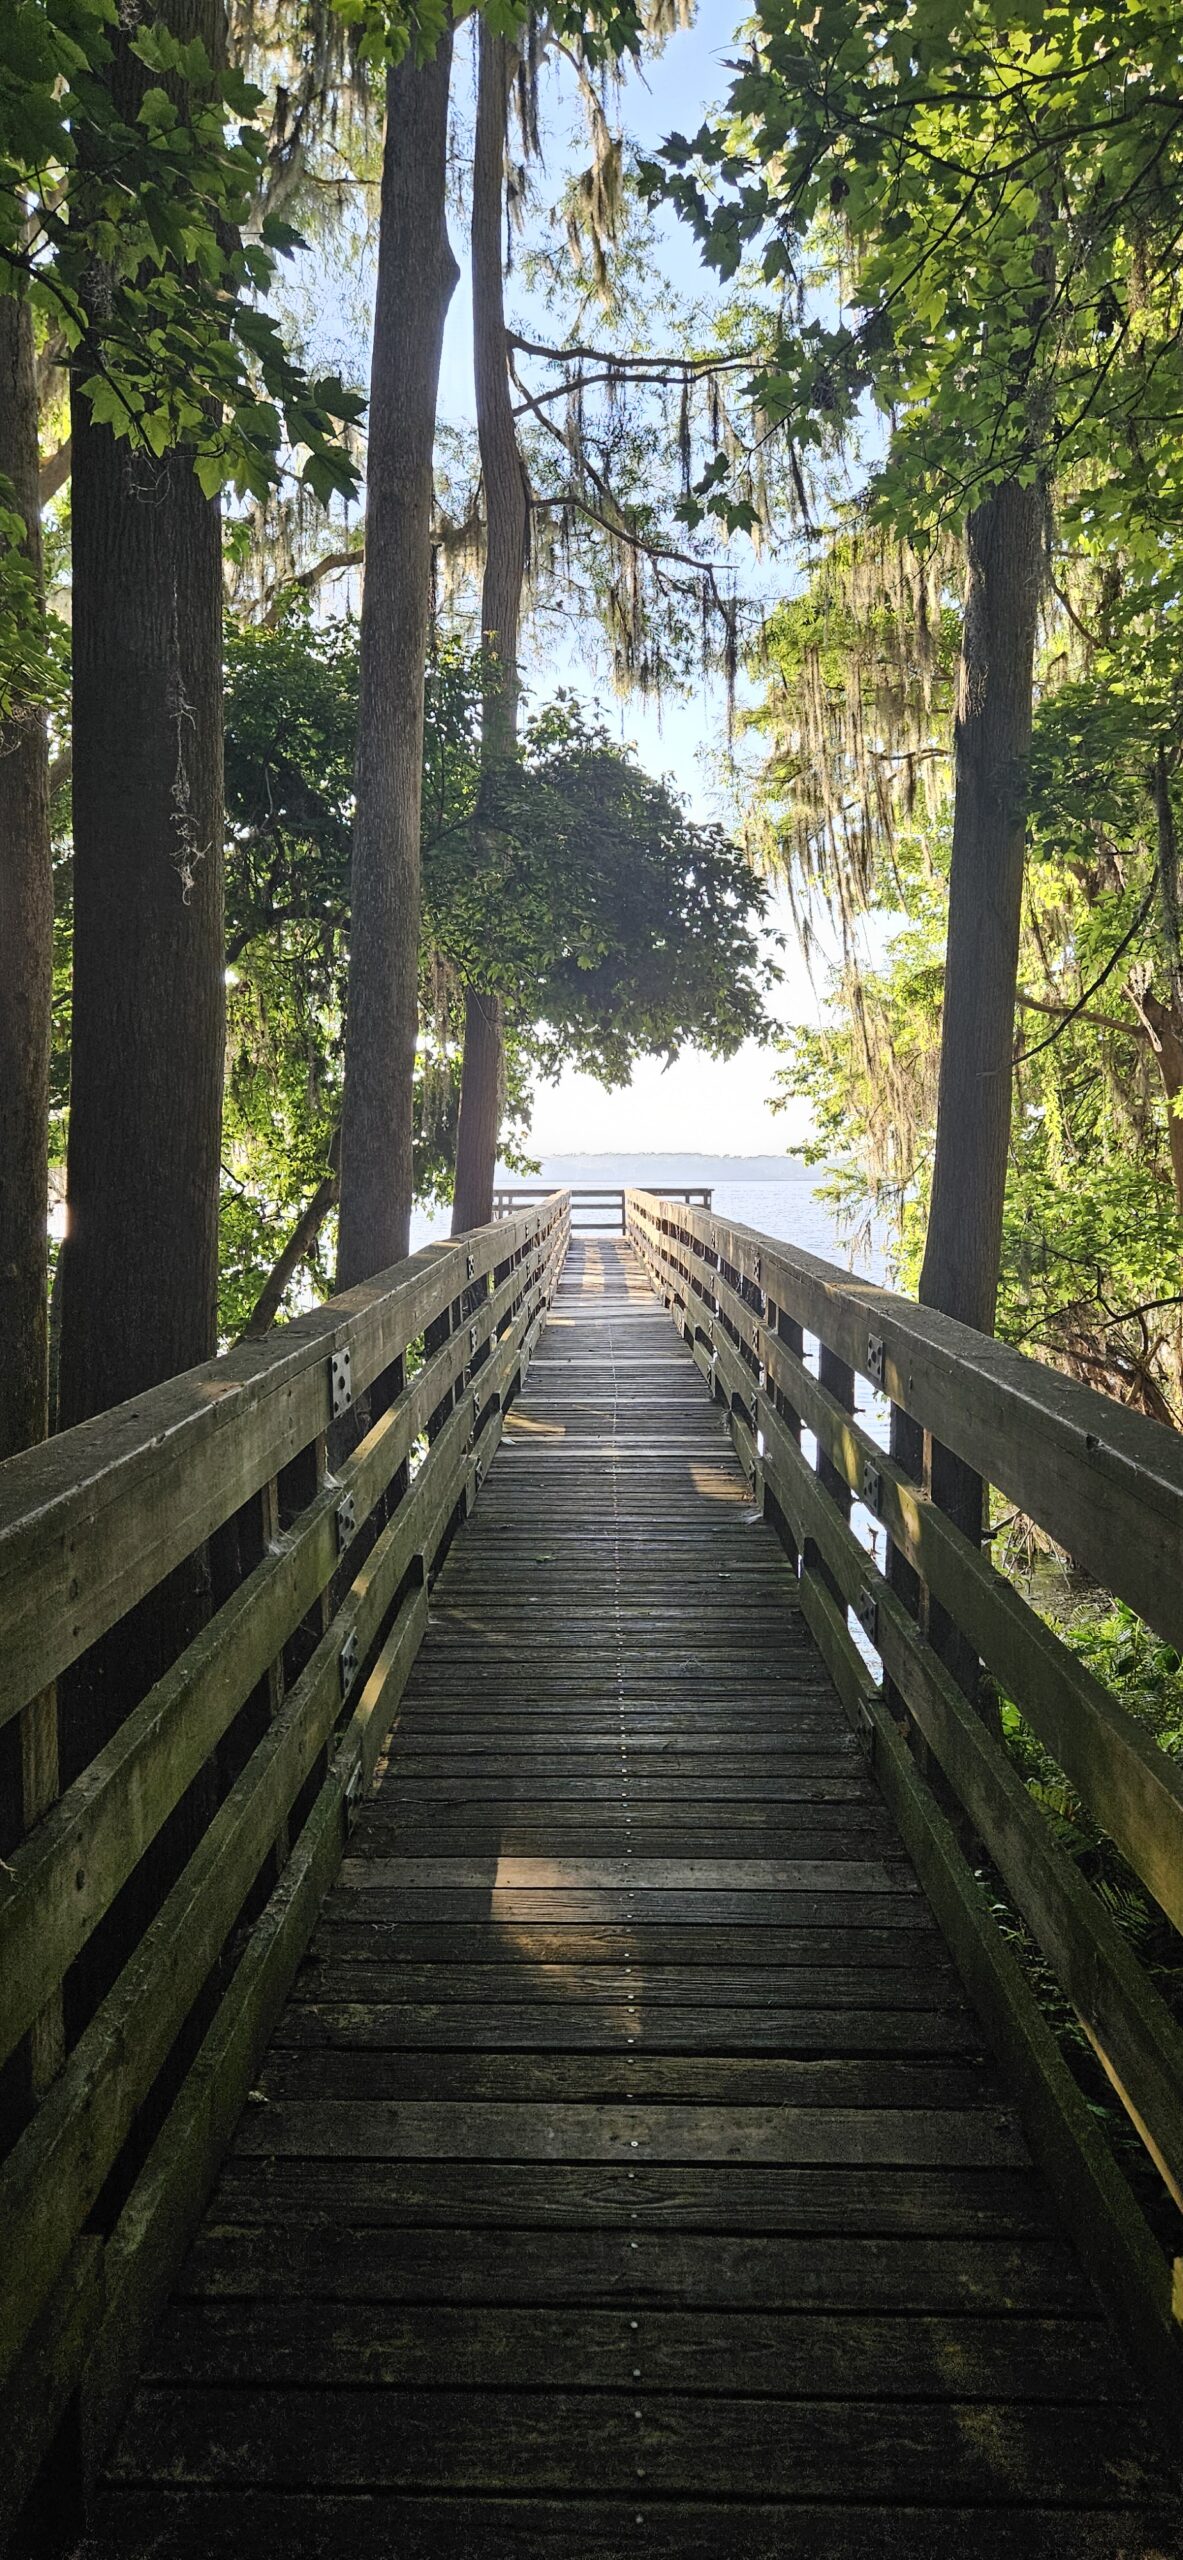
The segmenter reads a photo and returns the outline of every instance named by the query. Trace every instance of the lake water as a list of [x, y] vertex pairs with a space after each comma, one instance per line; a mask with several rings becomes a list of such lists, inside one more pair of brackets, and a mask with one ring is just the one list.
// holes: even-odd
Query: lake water
[[[714, 1212], [869, 1277], [887, 1279], [882, 1253], [874, 1244], [855, 1256], [837, 1228], [832, 1210], [805, 1171], [776, 1179], [738, 1179], [735, 1160], [700, 1158], [667, 1159], [663, 1165], [640, 1171], [638, 1158], [599, 1156], [545, 1160], [538, 1176], [498, 1175], [507, 1183], [623, 1187], [632, 1183], [659, 1189], [662, 1179], [681, 1187], [701, 1183], [712, 1185]], [[411, 1247], [448, 1236], [451, 1212], [424, 1210], [413, 1213]], [[757, 1159], [762, 1173], [768, 1160]]]

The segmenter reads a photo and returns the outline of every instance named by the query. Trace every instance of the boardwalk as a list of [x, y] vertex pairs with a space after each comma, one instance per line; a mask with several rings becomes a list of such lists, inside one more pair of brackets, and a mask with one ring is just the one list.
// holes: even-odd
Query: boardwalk
[[608, 2560], [636, 2551], [670, 2560], [898, 2560], [1143, 2559], [1176, 2553], [1121, 2359], [1051, 2215], [941, 1944], [794, 1606], [793, 1583], [770, 1527], [755, 1519], [717, 1407], [624, 1244], [577, 1242], [551, 1320], [474, 1519], [447, 1562], [376, 1796], [362, 1816], [107, 2470], [93, 2553], [257, 2560]]

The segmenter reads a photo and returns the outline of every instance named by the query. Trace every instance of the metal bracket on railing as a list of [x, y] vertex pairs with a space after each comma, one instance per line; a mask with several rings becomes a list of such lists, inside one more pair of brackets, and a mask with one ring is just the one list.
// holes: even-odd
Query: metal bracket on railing
[[355, 1763], [344, 1788], [344, 1800], [347, 1823], [351, 1828], [360, 1810], [363, 1771], [360, 1757]]
[[356, 1507], [354, 1493], [348, 1492], [343, 1497], [337, 1508], [336, 1517], [338, 1540], [338, 1553], [343, 1552], [356, 1533]]
[[864, 1631], [872, 1645], [877, 1645], [878, 1607], [876, 1596], [870, 1587], [865, 1585], [860, 1588], [856, 1605], [856, 1615]]
[[341, 1646], [339, 1658], [342, 1696], [347, 1694], [357, 1673], [358, 1663], [358, 1639], [355, 1631], [351, 1631], [344, 1639]]
[[333, 1419], [339, 1418], [353, 1406], [353, 1396], [350, 1351], [347, 1347], [332, 1354], [330, 1366], [331, 1405]]
[[475, 1253], [469, 1249], [466, 1253], [466, 1276], [470, 1282], [475, 1276]]
[[750, 1397], [749, 1404], [750, 1423], [754, 1433], [758, 1430], [759, 1415], [758, 1404], [758, 1392], [753, 1390]]
[[861, 1484], [861, 1499], [866, 1508], [876, 1514], [880, 1512], [882, 1493], [882, 1480], [879, 1468], [870, 1460], [866, 1460], [863, 1465]]
[[474, 1321], [469, 1328], [470, 1356], [475, 1356], [479, 1346], [479, 1330], [477, 1325]]
[[882, 1385], [884, 1377], [884, 1339], [874, 1334], [869, 1334], [867, 1344], [867, 1373], [875, 1383]]

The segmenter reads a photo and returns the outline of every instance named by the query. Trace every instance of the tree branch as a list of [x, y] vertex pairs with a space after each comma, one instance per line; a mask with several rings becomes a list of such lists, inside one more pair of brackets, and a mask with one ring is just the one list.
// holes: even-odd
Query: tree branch
[[322, 579], [340, 570], [364, 566], [365, 553], [364, 544], [324, 555], [309, 567], [277, 583], [268, 593], [262, 617], [262, 628], [274, 628], [287, 598], [296, 591], [308, 592], [320, 583]]
[[310, 1250], [338, 1196], [340, 1132], [335, 1130], [330, 1145], [330, 1168], [307, 1204], [261, 1290], [239, 1340], [251, 1340], [264, 1336], [273, 1324], [290, 1281]]
[[1131, 926], [1121, 940], [1097, 977], [1083, 993], [1079, 1001], [1065, 1010], [1054, 1031], [1031, 1048], [1014, 1053], [1011, 1065], [1016, 1067], [1033, 1058], [1059, 1038], [1069, 1022], [1081, 1016], [1090, 1004], [1093, 996], [1108, 979], [1133, 942], [1147, 919], [1154, 898], [1157, 881], [1157, 867], [1150, 886]]
[[64, 485], [71, 475], [72, 439], [68, 436], [63, 443], [41, 463], [39, 473], [39, 503], [44, 508]]
[[[1022, 1009], [1058, 1018], [1062, 1021], [1072, 1018], [1095, 1027], [1105, 1028], [1133, 1038], [1146, 1037], [1144, 1028], [1139, 1022], [1066, 1005], [1032, 995], [1021, 989], [1016, 993], [1016, 1003]], [[1025, 1055], [1037, 1054], [1032, 1050]]]

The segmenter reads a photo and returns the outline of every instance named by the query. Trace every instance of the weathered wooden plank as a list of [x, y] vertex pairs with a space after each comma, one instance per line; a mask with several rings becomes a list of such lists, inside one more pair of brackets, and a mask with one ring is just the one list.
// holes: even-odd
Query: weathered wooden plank
[[928, 1935], [927, 1916], [917, 1898], [901, 1893], [864, 1894], [851, 1891], [684, 1891], [652, 1885], [640, 1896], [626, 1888], [597, 1890], [570, 1888], [504, 1890], [497, 1887], [394, 1889], [356, 1860], [344, 1881], [353, 1902], [399, 1923], [421, 1924], [490, 1921], [501, 1927], [618, 1923], [636, 1918], [640, 1902], [647, 1920], [655, 1924], [790, 1929], [813, 1925], [825, 1930], [848, 1926]]
[[[488, 1855], [466, 1858], [406, 1856], [347, 1861], [342, 1881], [374, 1890], [494, 1889], [500, 1894], [569, 1890], [646, 1892], [668, 1886], [670, 1873], [664, 1863], [639, 1854], [631, 1858], [538, 1858]], [[902, 1863], [861, 1858], [763, 1859], [740, 1856], [677, 1861], [677, 1890], [684, 1899], [699, 1893], [795, 1893], [911, 1896], [916, 1892], [914, 1880]]]
[[770, 2394], [782, 2399], [866, 2399], [869, 2370], [874, 2373], [876, 2399], [1099, 2402], [1132, 2396], [1130, 2376], [1115, 2370], [1103, 2322], [1096, 2316], [975, 2313], [968, 2316], [684, 2311], [647, 2308], [635, 2322], [625, 2310], [399, 2305], [309, 2300], [294, 2319], [289, 2302], [187, 2299], [173, 2306], [145, 2362], [144, 2379], [159, 2385], [250, 2386], [263, 2372], [273, 2387], [550, 2390], [673, 2391]]
[[997, 2109], [888, 2108], [769, 2105], [641, 2104], [411, 2101], [284, 2098], [246, 2112], [234, 2146], [240, 2156], [302, 2155], [380, 2160], [408, 2158], [615, 2161], [721, 2161], [768, 2163], [1020, 2167], [1026, 2165], [1026, 2149], [1009, 2114]]
[[473, 2226], [444, 2256], [432, 2232], [383, 2228], [316, 2230], [298, 2239], [266, 2227], [208, 2226], [190, 2254], [179, 2291], [186, 2298], [332, 2299], [341, 2302], [562, 2306], [622, 2303], [637, 2317], [649, 2305], [685, 2309], [935, 2313], [1090, 2312], [1093, 2297], [1062, 2242], [964, 2239], [954, 2247], [922, 2236], [860, 2238], [848, 2245], [845, 2236], [712, 2234], [646, 2229], [554, 2230], [543, 2236]]
[[365, 1897], [343, 1890], [328, 1899], [313, 1955], [326, 1961], [412, 1961], [443, 1965], [477, 1963], [486, 1968], [558, 1966], [560, 1972], [624, 1960], [659, 1969], [733, 1963], [762, 1974], [803, 1967], [823, 1980], [825, 1967], [884, 1967], [907, 1974], [921, 1998], [927, 1986], [950, 1981], [950, 1959], [926, 1906], [905, 1906], [905, 1923], [899, 1926], [894, 1902], [891, 1926], [783, 1927], [741, 1924], [728, 1928], [692, 1921], [667, 1925], [650, 1918], [647, 1896], [644, 1915], [632, 1920], [502, 1925], [494, 1919], [435, 1923], [396, 1918], [385, 1896]]
[[[519, 1837], [540, 1833], [566, 1852], [587, 1832], [607, 1832], [615, 1837], [626, 1823], [648, 1844], [651, 1834], [697, 1834], [717, 1843], [721, 1856], [773, 1843], [772, 1854], [794, 1858], [825, 1857], [840, 1843], [846, 1852], [864, 1857], [868, 1846], [894, 1846], [894, 1834], [881, 1804], [867, 1786], [852, 1775], [836, 1802], [825, 1795], [732, 1799], [722, 1796], [685, 1799], [664, 1789], [656, 1798], [637, 1795], [626, 1753], [622, 1767], [596, 1798], [504, 1799], [495, 1795], [473, 1801], [441, 1793], [409, 1798], [405, 1793], [367, 1810], [365, 1840], [387, 1855], [402, 1845], [421, 1855], [425, 1840], [441, 1844], [437, 1853], [456, 1855], [455, 1836], [464, 1833], [478, 1845], [486, 1834], [511, 1851]], [[678, 1850], [678, 1855], [709, 1855], [709, 1850]], [[803, 1843], [819, 1839], [824, 1845], [812, 1850]]]
[[318, 2222], [337, 2228], [429, 2226], [436, 2232], [493, 2224], [505, 2227], [598, 2229], [637, 2225], [690, 2230], [888, 2236], [1047, 2240], [1047, 2193], [1032, 2171], [984, 2167], [949, 2169], [771, 2165], [648, 2163], [629, 2171], [618, 2163], [413, 2160], [385, 2164], [379, 2179], [365, 2155], [355, 2160], [242, 2155], [224, 2163], [211, 2213], [212, 2224], [268, 2224], [303, 2232]]
[[347, 2002], [318, 2000], [295, 2003], [274, 2039], [278, 2047], [419, 2052], [449, 2049], [506, 2054], [537, 2050], [557, 2051], [634, 2049], [706, 2056], [743, 2049], [745, 2057], [770, 2053], [786, 2057], [892, 2054], [964, 2054], [981, 2050], [981, 2033], [960, 2010], [813, 2007], [797, 2010], [768, 2005], [746, 2008], [738, 2021], [729, 2006], [679, 2006], [619, 1991], [614, 2001], [526, 2001], [468, 2005], [456, 1998], [436, 2004], [380, 2004], [361, 1995]]
[[513, 1822], [385, 1824], [354, 1846], [360, 1852], [372, 1841], [381, 1854], [421, 1862], [429, 1844], [433, 1858], [448, 1865], [494, 1858], [503, 1867], [507, 1861], [534, 1858], [549, 1850], [548, 1864], [563, 1869], [575, 1860], [594, 1861], [624, 1857], [664, 1863], [672, 1874], [705, 1861], [747, 1865], [754, 1855], [795, 1861], [826, 1860], [840, 1844], [853, 1861], [895, 1845], [879, 1821], [852, 1818], [848, 1834], [832, 1826], [802, 1828], [770, 1823], [732, 1831], [721, 1823], [711, 1827], [686, 1821], [678, 1828], [635, 1824], [623, 1810], [617, 1819], [606, 1817], [584, 1828], [551, 1831], [545, 1823], [529, 1825]]
[[400, 2560], [457, 2560], [457, 2554], [480, 2553], [480, 2560], [553, 2560], [556, 2549], [578, 2551], [582, 2560], [619, 2560], [625, 2550], [640, 2548], [653, 2560], [789, 2560], [899, 2560], [1070, 2560], [1170, 2560], [1178, 2522], [1167, 2502], [1109, 2507], [1099, 2511], [905, 2504], [774, 2503], [749, 2497], [729, 2503], [647, 2496], [643, 2482], [629, 2495], [594, 2499], [498, 2496], [252, 2493], [126, 2489], [105, 2503], [124, 2560], [241, 2560], [245, 2536], [255, 2560], [291, 2560], [296, 2549], [320, 2560], [388, 2560], [395, 2539]]
[[253, 2486], [385, 2488], [451, 2486], [578, 2491], [631, 2488], [639, 2477], [655, 2490], [732, 2495], [755, 2476], [765, 2492], [800, 2499], [827, 2494], [840, 2472], [849, 2498], [926, 2497], [954, 2460], [963, 2493], [985, 2504], [1104, 2505], [1162, 2491], [1162, 2477], [1148, 2449], [1118, 2456], [1090, 2410], [1034, 2404], [893, 2402], [890, 2428], [875, 2402], [714, 2399], [707, 2405], [694, 2396], [640, 2397], [626, 2424], [612, 2397], [587, 2393], [512, 2394], [386, 2392], [335, 2392], [333, 2428], [319, 2436], [316, 2396], [299, 2391], [142, 2391], [111, 2470], [116, 2480], [219, 2480]]
[[750, 2050], [647, 2051], [639, 2035], [635, 2046], [529, 2047], [474, 2052], [444, 2048], [393, 2050], [370, 2046], [274, 2046], [259, 2079], [266, 2098], [365, 2103], [388, 2099], [550, 2104], [673, 2102], [721, 2107], [874, 2108], [921, 2114], [927, 2109], [972, 2110], [998, 2102], [998, 2084], [983, 2066], [978, 2048], [958, 2061], [938, 2055], [902, 2056], [833, 2052], [820, 2056]]
[[702, 1963], [630, 1960], [625, 1941], [615, 1960], [572, 1962], [505, 1951], [505, 1961], [392, 1962], [385, 1934], [374, 1943], [372, 1962], [340, 1960], [325, 1952], [323, 1934], [320, 1951], [302, 1967], [292, 1989], [293, 2006], [333, 2003], [423, 2003], [433, 2012], [471, 2004], [481, 2012], [523, 2002], [571, 2007], [637, 2000], [644, 2009], [674, 2004], [704, 2016], [713, 2008], [805, 2011], [877, 2008], [889, 2011], [965, 2011], [953, 1973], [947, 1968], [927, 1977], [903, 1966], [800, 1968], [790, 1971], [776, 1963], [722, 1966], [710, 1963], [713, 1933], [705, 1938]]

